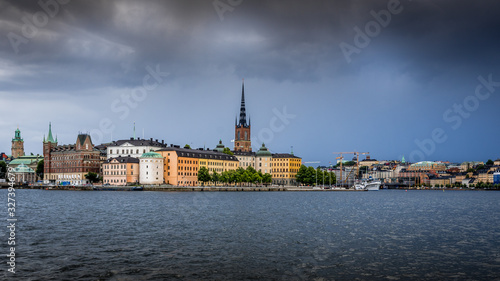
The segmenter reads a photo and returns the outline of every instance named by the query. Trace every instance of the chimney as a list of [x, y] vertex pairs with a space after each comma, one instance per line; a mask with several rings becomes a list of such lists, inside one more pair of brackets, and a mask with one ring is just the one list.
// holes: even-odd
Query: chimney
[[162, 140], [161, 143], [164, 144], [164, 140]]
[[156, 139], [156, 142], [158, 142], [158, 139]]

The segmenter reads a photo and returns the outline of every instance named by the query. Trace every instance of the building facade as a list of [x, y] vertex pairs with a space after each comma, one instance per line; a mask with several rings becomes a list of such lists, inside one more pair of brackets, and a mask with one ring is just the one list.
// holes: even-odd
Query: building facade
[[15, 178], [14, 183], [20, 185], [25, 184], [29, 184], [33, 183], [37, 181], [37, 177], [35, 171], [29, 167], [22, 163], [15, 168], [10, 170], [12, 174], [13, 174]]
[[201, 167], [207, 168], [210, 174], [216, 172], [220, 174], [225, 171], [235, 170], [239, 167], [237, 157], [223, 153], [217, 150], [212, 151], [210, 150], [181, 148], [176, 145], [156, 151], [164, 157], [164, 173], [165, 183], [168, 184], [182, 186], [197, 186], [201, 183], [198, 182], [198, 172]]
[[118, 157], [109, 159], [102, 165], [103, 177], [103, 183], [105, 184], [116, 185], [139, 184], [139, 159], [131, 157]]
[[261, 171], [263, 174], [268, 173], [272, 175], [272, 167], [271, 169], [272, 161], [272, 153], [268, 151], [268, 150], [264, 143], [263, 143], [261, 147], [257, 153], [256, 151], [255, 158], [255, 167], [254, 167], [257, 171]]
[[245, 102], [244, 91], [244, 83], [242, 83], [242, 92], [240, 110], [239, 123], [236, 118], [235, 127], [234, 152], [239, 151], [248, 152], [252, 151], [251, 144], [251, 125], [249, 120], [247, 125], [246, 114]]
[[140, 184], [159, 185], [164, 183], [164, 175], [163, 171], [164, 165], [164, 159], [161, 154], [157, 153], [150, 151], [152, 152], [147, 152], [141, 155], [139, 159], [139, 175], [140, 173], [139, 180]]
[[296, 175], [302, 163], [301, 158], [294, 155], [286, 153], [280, 154], [273, 154], [271, 162], [272, 172], [272, 184], [281, 185], [297, 185]]
[[51, 124], [49, 124], [49, 131], [48, 138], [43, 140], [44, 164], [44, 182], [49, 183], [67, 185], [77, 185], [88, 184], [89, 182], [84, 176], [90, 172], [99, 174], [100, 170], [100, 154], [99, 150], [95, 149], [92, 143], [90, 135], [86, 134], [79, 134], [75, 144], [67, 145], [58, 145], [56, 140], [53, 139], [51, 128]]
[[151, 139], [147, 140], [133, 137], [127, 140], [120, 140], [107, 144], [106, 151], [107, 149], [107, 158], [126, 157], [130, 157], [139, 158], [145, 153], [158, 150], [167, 147], [163, 139], [160, 143], [157, 138], [156, 140]]
[[18, 127], [16, 131], [15, 130], [15, 135], [13, 139], [12, 140], [12, 145], [11, 149], [12, 155], [13, 158], [17, 158], [25, 155], [24, 150], [24, 142], [22, 138], [21, 137], [21, 133]]

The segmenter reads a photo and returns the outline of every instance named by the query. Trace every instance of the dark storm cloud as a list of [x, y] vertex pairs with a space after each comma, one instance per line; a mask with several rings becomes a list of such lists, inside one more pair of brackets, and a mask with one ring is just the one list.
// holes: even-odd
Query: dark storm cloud
[[[286, 1], [244, 1], [223, 14], [224, 20], [220, 20], [212, 1], [73, 1], [61, 6], [61, 11], [26, 44], [21, 44], [19, 54], [15, 55], [7, 39], [2, 41], [1, 52], [3, 59], [14, 64], [29, 67], [44, 66], [39, 78], [46, 81], [50, 76], [79, 72], [79, 79], [65, 79], [86, 86], [90, 80], [95, 85], [116, 84], [122, 86], [132, 86], [140, 82], [145, 65], [156, 64], [168, 65], [179, 77], [197, 75], [209, 66], [224, 71], [233, 71], [239, 76], [298, 81], [314, 81], [322, 77], [356, 73], [360, 67], [379, 58], [365, 55], [365, 50], [353, 56], [353, 65], [348, 65], [339, 47], [340, 42], [353, 43], [355, 25], [363, 29], [366, 23], [374, 19], [369, 12], [387, 9], [387, 1]], [[469, 2], [443, 1], [401, 1], [402, 13], [393, 16], [391, 22], [367, 47], [368, 52], [375, 50], [386, 59], [394, 58], [406, 64], [402, 69], [418, 76], [423, 73], [444, 71], [456, 64], [483, 64], [498, 60], [499, 32], [497, 28], [500, 22], [497, 12], [500, 4], [493, 1]], [[1, 29], [4, 36], [10, 31], [21, 35], [22, 17], [42, 10], [36, 1], [7, 1], [2, 4], [1, 18], [5, 23]]]

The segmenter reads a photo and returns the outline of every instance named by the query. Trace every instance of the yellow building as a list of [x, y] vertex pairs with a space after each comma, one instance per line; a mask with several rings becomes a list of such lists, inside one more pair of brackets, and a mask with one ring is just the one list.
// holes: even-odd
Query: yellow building
[[271, 162], [272, 172], [272, 184], [283, 185], [296, 185], [297, 183], [295, 177], [302, 163], [300, 157], [295, 156], [292, 154], [282, 153], [284, 154], [273, 154]]
[[445, 171], [446, 169], [446, 165], [442, 163], [436, 162], [427, 161], [423, 161], [421, 162], [415, 163], [410, 165], [408, 168], [409, 171]]
[[237, 169], [239, 165], [238, 160], [233, 156], [223, 153], [215, 151], [189, 149], [177, 147], [168, 147], [154, 152], [161, 154], [164, 158], [164, 175], [165, 183], [173, 185], [192, 186], [198, 186], [198, 172], [200, 167], [206, 167], [211, 175], [214, 171], [219, 174], [225, 171]]

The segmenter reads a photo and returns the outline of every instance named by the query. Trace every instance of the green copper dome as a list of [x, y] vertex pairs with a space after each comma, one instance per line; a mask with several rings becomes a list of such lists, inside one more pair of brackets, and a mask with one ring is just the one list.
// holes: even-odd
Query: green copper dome
[[34, 173], [34, 170], [30, 168], [23, 163], [22, 163], [14, 169], [14, 173]]
[[265, 146], [264, 142], [261, 147], [257, 153], [255, 154], [259, 157], [271, 157], [272, 155]]
[[223, 152], [224, 150], [224, 145], [223, 145], [221, 140], [220, 140], [215, 149], [216, 150], [219, 152]]
[[161, 154], [153, 152], [152, 150], [151, 152], [147, 152], [143, 154], [142, 154], [140, 158], [163, 158]]

